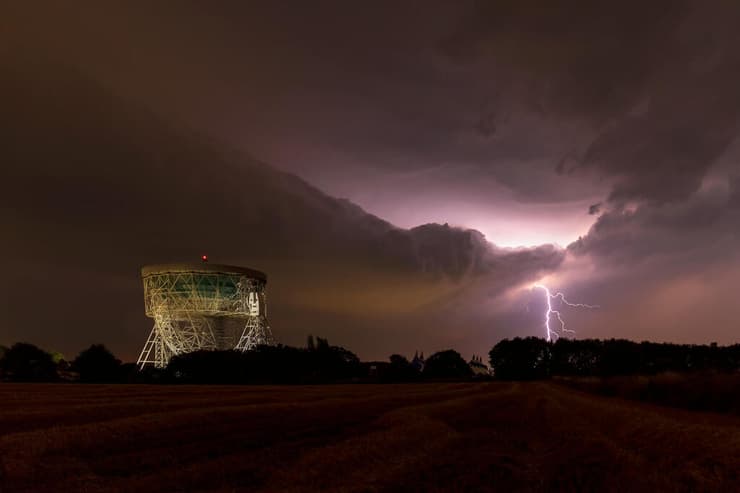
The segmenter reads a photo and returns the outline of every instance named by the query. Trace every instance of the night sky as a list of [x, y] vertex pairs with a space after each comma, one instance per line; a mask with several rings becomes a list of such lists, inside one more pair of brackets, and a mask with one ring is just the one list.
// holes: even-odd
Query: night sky
[[367, 359], [454, 347], [465, 355], [484, 354], [502, 337], [543, 335], [544, 292], [530, 288], [539, 281], [577, 301], [601, 306], [593, 310], [563, 309], [563, 316], [579, 338], [623, 337], [637, 340], [734, 343], [739, 341], [740, 223], [740, 3], [728, 1], [579, 2], [542, 0], [490, 2], [82, 2], [3, 6], [0, 18], [0, 217], [4, 279], [0, 288], [0, 345], [23, 340], [72, 356], [91, 343], [104, 342], [122, 359], [135, 359], [152, 325], [144, 315], [139, 267], [149, 263], [196, 261], [206, 252], [213, 262], [250, 266], [267, 272], [270, 322], [281, 343], [302, 344], [309, 333], [327, 338]]

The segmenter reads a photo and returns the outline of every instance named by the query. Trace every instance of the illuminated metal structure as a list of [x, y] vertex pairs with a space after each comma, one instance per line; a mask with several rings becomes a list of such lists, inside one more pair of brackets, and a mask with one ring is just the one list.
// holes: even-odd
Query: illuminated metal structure
[[206, 263], [207, 257], [203, 255], [203, 264], [172, 264], [145, 266], [141, 271], [144, 289], [145, 315], [154, 319], [154, 325], [137, 362], [140, 370], [149, 364], [159, 368], [165, 367], [173, 356], [199, 350], [249, 350], [258, 345], [273, 345], [274, 341], [267, 321], [265, 288], [267, 280], [265, 273], [241, 267]]

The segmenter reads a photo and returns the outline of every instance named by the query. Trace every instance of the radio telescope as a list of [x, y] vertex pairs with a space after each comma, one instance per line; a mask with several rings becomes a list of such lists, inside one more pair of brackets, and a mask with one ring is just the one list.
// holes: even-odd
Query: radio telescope
[[265, 288], [267, 280], [264, 273], [254, 270], [235, 266], [207, 264], [205, 255], [202, 264], [171, 264], [144, 266], [141, 271], [144, 289], [145, 314], [154, 320], [154, 325], [137, 362], [141, 370], [148, 364], [160, 368], [165, 367], [173, 356], [199, 350], [249, 350], [258, 345], [273, 345], [274, 341], [267, 321]]

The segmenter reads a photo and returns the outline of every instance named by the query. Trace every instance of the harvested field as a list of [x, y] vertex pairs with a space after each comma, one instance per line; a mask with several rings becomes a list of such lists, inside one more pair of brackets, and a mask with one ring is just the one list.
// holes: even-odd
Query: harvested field
[[296, 386], [277, 387], [36, 385], [0, 384], [0, 492], [23, 491], [355, 491], [740, 491], [740, 417], [678, 410], [593, 395], [547, 383], [480, 383], [460, 384]]

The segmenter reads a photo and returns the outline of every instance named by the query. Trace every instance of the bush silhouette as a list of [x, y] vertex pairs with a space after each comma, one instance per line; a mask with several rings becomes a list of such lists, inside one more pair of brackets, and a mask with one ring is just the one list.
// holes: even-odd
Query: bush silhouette
[[5, 353], [0, 361], [0, 369], [5, 377], [13, 381], [24, 382], [45, 382], [57, 380], [57, 367], [50, 354], [31, 344], [25, 343], [17, 343], [10, 347]]
[[709, 370], [727, 372], [740, 371], [740, 344], [721, 347], [715, 343], [708, 345], [683, 345], [666, 343], [638, 342], [621, 339], [598, 340], [594, 339], [575, 340], [571, 339], [559, 339], [553, 343], [533, 337], [501, 340], [489, 353], [496, 378], [509, 379], [526, 379], [545, 378], [552, 375], [565, 376], [600, 376], [607, 377], [629, 375], [652, 375], [665, 372], [692, 372]]
[[549, 377], [550, 371], [551, 348], [549, 343], [543, 339], [532, 337], [526, 338], [516, 338], [512, 340], [504, 340], [495, 345], [489, 353], [490, 362], [496, 378], [514, 380], [528, 380]]
[[78, 372], [80, 381], [88, 383], [111, 383], [119, 381], [121, 377], [121, 363], [104, 345], [94, 344], [87, 349], [81, 352], [72, 363], [72, 370]]
[[443, 350], [432, 355], [426, 360], [423, 372], [424, 377], [429, 378], [468, 378], [472, 376], [472, 370], [459, 353], [453, 350]]
[[352, 380], [361, 376], [362, 367], [356, 355], [343, 348], [329, 345], [325, 339], [317, 338], [315, 349], [296, 348], [287, 346], [259, 346], [247, 352], [231, 351], [200, 351], [173, 357], [167, 369], [170, 376], [175, 381], [191, 383], [208, 383], [231, 384], [244, 383], [321, 383]]
[[402, 382], [411, 381], [417, 379], [420, 373], [414, 368], [406, 357], [398, 354], [394, 354], [389, 357], [390, 363], [387, 367], [383, 380], [390, 382]]

